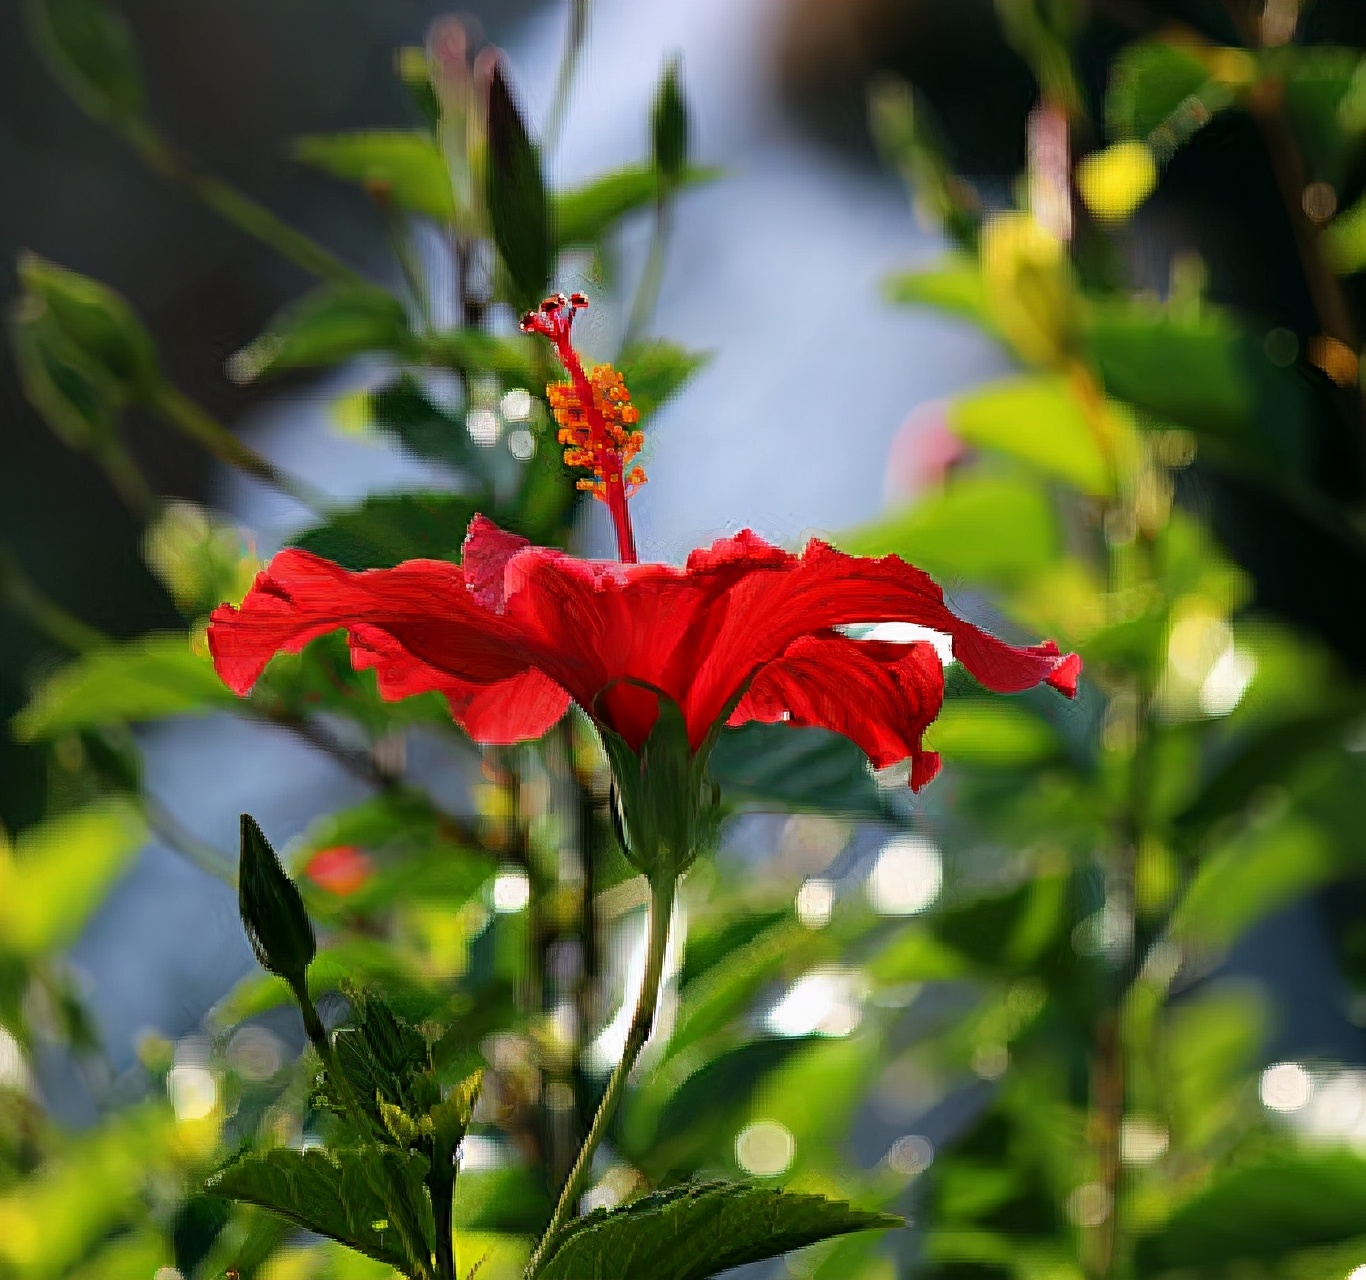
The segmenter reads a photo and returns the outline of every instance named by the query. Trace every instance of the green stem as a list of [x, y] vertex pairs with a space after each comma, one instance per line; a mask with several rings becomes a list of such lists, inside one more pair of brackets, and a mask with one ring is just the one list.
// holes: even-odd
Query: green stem
[[622, 350], [627, 350], [638, 342], [652, 319], [658, 303], [666, 257], [667, 248], [672, 228], [672, 192], [662, 187], [655, 211], [654, 226], [647, 258], [640, 276], [622, 341]]
[[621, 1059], [612, 1072], [602, 1099], [557, 1203], [550, 1221], [528, 1264], [527, 1275], [533, 1275], [551, 1243], [573, 1216], [591, 1170], [594, 1154], [609, 1129], [625, 1090], [629, 1076], [652, 1028], [659, 995], [676, 884], [674, 876], [669, 874], [651, 886], [646, 960], [642, 983]]
[[570, 0], [569, 28], [558, 72], [555, 90], [542, 135], [542, 153], [549, 156], [555, 148], [567, 109], [571, 87], [586, 33], [589, 5], [589, 0]]
[[338, 284], [356, 285], [364, 282], [362, 277], [308, 237], [286, 223], [266, 208], [178, 151], [146, 122], [137, 122], [122, 130], [122, 135], [151, 169], [186, 190], [235, 227], [263, 243], [311, 274]]
[[329, 500], [302, 481], [290, 476], [236, 437], [231, 431], [178, 389], [168, 384], [158, 391], [151, 406], [169, 425], [204, 448], [218, 460], [268, 483], [320, 514], [324, 514]]
[[438, 1143], [434, 1152], [429, 1184], [432, 1200], [435, 1241], [435, 1268], [436, 1280], [455, 1280], [456, 1270], [453, 1228], [453, 1201], [456, 1177], [455, 1151], [450, 1145]]
[[121, 441], [114, 440], [98, 450], [97, 457], [110, 483], [121, 500], [136, 519], [145, 522], [150, 519], [154, 512], [157, 504], [156, 494], [133, 458]]

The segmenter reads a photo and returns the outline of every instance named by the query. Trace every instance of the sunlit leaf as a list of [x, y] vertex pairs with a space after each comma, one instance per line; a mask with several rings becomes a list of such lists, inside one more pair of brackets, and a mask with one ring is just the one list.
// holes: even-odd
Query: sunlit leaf
[[108, 801], [57, 817], [19, 833], [12, 851], [0, 843], [0, 951], [34, 958], [73, 940], [91, 911], [101, 902], [106, 891], [146, 839], [146, 829], [137, 811], [127, 803]]
[[[1109, 89], [1105, 101], [1106, 122], [1110, 132], [1124, 138], [1148, 138], [1187, 104], [1195, 107], [1183, 132], [1173, 134], [1173, 143], [1184, 142], [1196, 128], [1206, 122], [1212, 109], [1224, 105], [1228, 95], [1211, 83], [1210, 69], [1190, 48], [1176, 41], [1139, 41], [1124, 47], [1111, 65]], [[1174, 124], [1179, 126], [1185, 118], [1183, 114]]]
[[[653, 206], [660, 196], [660, 176], [651, 165], [632, 165], [604, 174], [577, 187], [555, 193], [552, 203], [556, 244], [561, 247], [595, 243], [625, 215], [635, 210]], [[721, 175], [719, 168], [691, 167], [682, 172], [677, 184], [685, 186], [713, 181]]]
[[854, 1209], [845, 1202], [740, 1184], [702, 1183], [655, 1193], [618, 1210], [595, 1212], [570, 1224], [534, 1273], [534, 1280], [611, 1280], [628, 1275], [634, 1280], [702, 1280], [728, 1268], [779, 1255], [815, 1241], [850, 1232], [900, 1226], [903, 1220], [891, 1215]]
[[931, 267], [904, 271], [889, 277], [885, 286], [886, 296], [893, 302], [925, 305], [972, 321], [980, 328], [992, 333], [995, 327], [981, 271], [976, 259], [955, 251]]
[[927, 495], [908, 508], [837, 536], [838, 546], [852, 554], [876, 556], [894, 553], [941, 579], [1010, 586], [1053, 564], [1061, 545], [1056, 512], [1042, 486], [1027, 479], [971, 476], [953, 482], [943, 493]]
[[379, 203], [391, 202], [399, 207], [447, 223], [454, 215], [455, 209], [449, 173], [439, 147], [428, 133], [417, 131], [380, 130], [336, 135], [304, 137], [295, 142], [294, 157], [340, 178], [356, 181]]
[[[428, 1161], [416, 1152], [401, 1153], [394, 1148], [370, 1147], [334, 1150], [317, 1148], [304, 1151], [277, 1149], [261, 1154], [244, 1154], [214, 1174], [206, 1184], [209, 1192], [269, 1209], [314, 1232], [342, 1242], [382, 1262], [414, 1275], [418, 1258], [425, 1272], [434, 1234], [430, 1206], [422, 1183]], [[407, 1204], [414, 1221], [410, 1224], [389, 1220], [400, 1198]], [[414, 1238], [404, 1230], [405, 1225], [421, 1234]]]
[[28, 703], [12, 722], [15, 736], [22, 741], [31, 741], [90, 726], [140, 722], [188, 713], [205, 713], [235, 702], [206, 656], [193, 652], [185, 635], [151, 635], [87, 653], [65, 665], [39, 685]]
[[1030, 376], [993, 383], [954, 402], [950, 409], [950, 426], [968, 443], [1001, 451], [1062, 480], [1088, 494], [1105, 496], [1114, 487], [1111, 465], [1106, 458], [1105, 443], [1096, 434], [1103, 429], [1109, 434], [1109, 426], [1098, 422], [1099, 411], [1088, 411], [1067, 378], [1048, 376]]

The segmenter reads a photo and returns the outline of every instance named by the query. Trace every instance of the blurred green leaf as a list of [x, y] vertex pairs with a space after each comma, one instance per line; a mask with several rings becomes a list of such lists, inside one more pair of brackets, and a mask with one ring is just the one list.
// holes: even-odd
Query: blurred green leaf
[[1177, 937], [1187, 944], [1221, 949], [1232, 943], [1246, 928], [1270, 912], [1287, 905], [1345, 872], [1354, 864], [1347, 863], [1318, 825], [1291, 817], [1237, 836], [1203, 859], [1199, 869], [1177, 909], [1172, 926]]
[[[631, 165], [600, 176], [574, 188], [555, 193], [552, 203], [555, 243], [560, 248], [594, 244], [624, 216], [636, 210], [653, 206], [660, 196], [660, 177], [653, 166]], [[683, 187], [712, 181], [721, 176], [721, 170], [713, 167], [689, 167], [679, 175], [678, 186]]]
[[375, 494], [349, 510], [332, 513], [327, 522], [294, 536], [290, 543], [350, 569], [391, 567], [411, 558], [458, 559], [469, 522], [482, 505], [477, 497], [442, 493]]
[[980, 329], [990, 334], [997, 332], [981, 271], [976, 259], [960, 252], [952, 252], [934, 266], [900, 272], [889, 277], [884, 286], [885, 296], [894, 303], [927, 305], [943, 312], [970, 320]]
[[1177, 1210], [1159, 1233], [1138, 1242], [1137, 1257], [1139, 1275], [1150, 1275], [1170, 1267], [1205, 1268], [1244, 1258], [1268, 1262], [1309, 1246], [1326, 1244], [1366, 1234], [1366, 1160], [1349, 1151], [1330, 1149], [1268, 1155], [1233, 1168], [1216, 1169], [1210, 1184]]
[[193, 652], [185, 635], [151, 635], [84, 654], [60, 668], [37, 687], [27, 704], [12, 721], [13, 732], [20, 742], [48, 738], [73, 729], [120, 723], [132, 723], [190, 713], [205, 713], [235, 703], [235, 699], [219, 678], [207, 657]]
[[1069, 379], [1048, 375], [1034, 375], [998, 381], [956, 400], [949, 409], [950, 427], [969, 444], [1004, 452], [1091, 495], [1102, 496], [1111, 492], [1113, 485], [1112, 471]]
[[896, 554], [940, 578], [1008, 587], [1053, 565], [1061, 549], [1060, 531], [1052, 504], [1040, 484], [1029, 479], [971, 475], [952, 482], [944, 492], [923, 496], [913, 505], [874, 522], [837, 536], [838, 546], [852, 554], [870, 556]]
[[722, 733], [710, 760], [711, 773], [727, 798], [744, 804], [871, 817], [883, 816], [884, 807], [864, 754], [849, 740], [825, 730], [780, 724], [774, 725], [751, 724]]
[[1347, 179], [1349, 167], [1359, 154], [1360, 136], [1352, 121], [1349, 97], [1363, 60], [1360, 50], [1324, 44], [1293, 44], [1265, 50], [1261, 56], [1266, 74], [1276, 77], [1284, 95], [1284, 109], [1311, 176], [1338, 187]]
[[41, 333], [61, 343], [63, 356], [77, 364], [82, 373], [122, 403], [151, 399], [162, 383], [160, 364], [153, 341], [127, 301], [104, 284], [25, 252], [18, 261], [18, 273], [25, 300], [20, 317], [29, 321], [43, 314], [51, 319]]
[[104, 801], [48, 820], [19, 833], [12, 852], [0, 843], [0, 951], [28, 958], [36, 958], [74, 940], [86, 920], [147, 838], [146, 827], [134, 806], [120, 801]]
[[1049, 723], [1020, 703], [994, 699], [954, 699], [945, 703], [929, 731], [930, 745], [950, 762], [986, 767], [1025, 767], [1039, 764], [1057, 757], [1062, 746], [1056, 732]]
[[264, 376], [302, 367], [331, 367], [354, 356], [370, 352], [390, 352], [403, 349], [410, 337], [403, 305], [385, 289], [368, 285], [326, 284], [286, 308], [273, 319], [265, 331], [231, 358], [228, 371], [236, 382], [248, 383]]
[[692, 377], [711, 360], [711, 352], [691, 352], [668, 340], [657, 340], [632, 347], [623, 353], [617, 365], [631, 394], [631, 403], [638, 409], [642, 423], [668, 400], [673, 398]]
[[[583, 1280], [591, 1276], [631, 1276], [633, 1280], [702, 1280], [728, 1268], [779, 1255], [815, 1241], [850, 1232], [901, 1226], [904, 1220], [892, 1215], [856, 1210], [844, 1202], [748, 1185], [712, 1182], [678, 1187], [644, 1197], [619, 1210], [597, 1211], [569, 1224], [533, 1274], [534, 1280]], [[678, 1242], [687, 1239], [688, 1247], [678, 1248]]]
[[435, 366], [470, 372], [499, 374], [529, 389], [536, 388], [543, 378], [529, 339], [521, 336], [491, 334], [475, 328], [458, 328], [425, 334], [419, 339], [422, 356]]
[[[420, 1154], [379, 1147], [345, 1149], [277, 1149], [261, 1154], [244, 1154], [215, 1173], [205, 1186], [213, 1194], [267, 1208], [309, 1230], [339, 1241], [412, 1276], [429, 1275], [428, 1260], [434, 1235], [430, 1207], [422, 1181], [429, 1164]], [[401, 1198], [405, 1201], [421, 1234], [416, 1240], [406, 1233], [402, 1222], [390, 1222], [392, 1205]], [[413, 1246], [426, 1245], [420, 1252]]]
[[340, 178], [359, 182], [380, 205], [391, 202], [399, 207], [444, 223], [453, 219], [455, 208], [450, 178], [444, 158], [434, 139], [424, 131], [381, 130], [299, 138], [294, 145], [295, 158]]
[[107, 0], [27, 0], [27, 12], [34, 41], [53, 74], [82, 109], [92, 116], [121, 127], [137, 123], [144, 109], [144, 92], [140, 65], [131, 32], [119, 11]]
[[689, 144], [689, 118], [687, 104], [682, 85], [680, 59], [676, 54], [667, 64], [656, 95], [652, 113], [652, 137], [654, 166], [659, 175], [669, 183], [676, 183], [683, 174], [687, 164]]
[[496, 62], [490, 79], [487, 112], [488, 163], [486, 173], [485, 197], [493, 236], [510, 281], [514, 306], [524, 310], [539, 302], [553, 271], [552, 221], [539, 156], [509, 88], [501, 60]]
[[454, 1211], [454, 1226], [458, 1232], [499, 1231], [529, 1235], [542, 1229], [550, 1214], [552, 1205], [540, 1171], [524, 1164], [486, 1170], [463, 1170], [457, 1182]]
[[[1164, 149], [1168, 154], [1208, 120], [1211, 114], [1232, 102], [1227, 90], [1212, 81], [1207, 65], [1194, 52], [1177, 41], [1153, 40], [1135, 42], [1123, 47], [1110, 67], [1110, 82], [1105, 101], [1105, 115], [1108, 132], [1119, 137], [1164, 141], [1153, 137], [1160, 127], [1171, 121], [1172, 136]], [[1177, 121], [1172, 119], [1183, 107], [1187, 108]]]

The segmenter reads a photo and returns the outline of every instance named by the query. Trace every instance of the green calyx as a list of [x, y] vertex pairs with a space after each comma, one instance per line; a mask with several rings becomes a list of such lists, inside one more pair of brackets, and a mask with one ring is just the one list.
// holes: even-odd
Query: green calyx
[[654, 689], [658, 702], [658, 719], [638, 752], [617, 733], [604, 725], [598, 725], [613, 776], [619, 834], [626, 857], [652, 880], [683, 875], [701, 851], [714, 844], [721, 817], [719, 789], [709, 776], [708, 762], [717, 731], [713, 730], [696, 752], [691, 748], [682, 711], [674, 700]]

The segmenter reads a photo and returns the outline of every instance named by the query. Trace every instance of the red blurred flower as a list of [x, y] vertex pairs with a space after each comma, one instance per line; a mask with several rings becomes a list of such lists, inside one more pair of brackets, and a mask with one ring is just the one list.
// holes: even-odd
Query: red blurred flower
[[309, 858], [303, 870], [303, 875], [323, 890], [340, 897], [350, 896], [363, 888], [373, 874], [373, 865], [369, 857], [358, 847], [347, 845], [319, 850]]
[[582, 560], [507, 533], [480, 515], [470, 525], [461, 565], [416, 559], [391, 569], [350, 572], [305, 551], [282, 551], [259, 576], [239, 609], [222, 605], [212, 616], [208, 640], [219, 675], [239, 694], [247, 693], [275, 652], [298, 652], [313, 638], [345, 628], [357, 668], [375, 668], [381, 694], [391, 699], [434, 690], [445, 695], [453, 715], [477, 742], [505, 744], [540, 736], [563, 715], [571, 700], [639, 752], [659, 715], [658, 693], [677, 703], [694, 753], [720, 723], [785, 722], [829, 728], [854, 740], [878, 768], [911, 758], [911, 785], [918, 789], [938, 772], [938, 757], [921, 746], [921, 736], [939, 711], [943, 696], [942, 666], [932, 645], [853, 640], [834, 628], [888, 620], [922, 625], [952, 636], [955, 657], [987, 688], [1009, 694], [1044, 682], [1072, 696], [1081, 661], [1050, 643], [1014, 648], [955, 615], [930, 577], [896, 557], [860, 559], [813, 540], [798, 557], [746, 531], [692, 552], [685, 566]]

